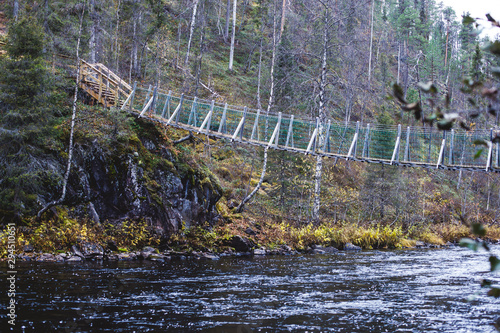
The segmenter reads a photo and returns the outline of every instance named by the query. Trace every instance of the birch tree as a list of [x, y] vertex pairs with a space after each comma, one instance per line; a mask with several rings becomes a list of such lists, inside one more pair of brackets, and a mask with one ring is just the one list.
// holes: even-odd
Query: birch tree
[[39, 219], [42, 215], [42, 214], [52, 207], [63, 203], [65, 199], [67, 191], [67, 187], [73, 158], [74, 148], [74, 131], [76, 118], [77, 106], [78, 89], [80, 76], [80, 57], [79, 52], [82, 30], [85, 6], [81, 6], [83, 7], [81, 16], [76, 49], [76, 53], [77, 69], [72, 107], [72, 113], [70, 129], [70, 136], [68, 150], [68, 158], [66, 170], [63, 180], [62, 191], [61, 197], [57, 200], [51, 202], [46, 205], [36, 214]]
[[226, 13], [226, 18], [224, 34], [224, 41], [227, 42], [227, 38], [229, 37], [229, 28], [230, 16], [231, 4], [231, 0], [227, 0]]
[[233, 62], [234, 54], [235, 38], [236, 24], [237, 4], [237, 0], [234, 0], [233, 7], [233, 21], [232, 34], [230, 50], [229, 66], [228, 68], [231, 72], [233, 69]]
[[14, 20], [16, 23], [18, 19], [19, 9], [19, 2], [18, 0], [14, 0], [13, 9], [13, 14]]
[[192, 16], [190, 26], [190, 31], [187, 49], [185, 61], [184, 65], [187, 67], [189, 60], [191, 45], [195, 26], [196, 22], [197, 9], [199, 1], [200, 0], [194, 0]]
[[[327, 67], [328, 40], [329, 15], [328, 6], [324, 6], [324, 18], [323, 16], [324, 23], [321, 65], [321, 70], [319, 86], [319, 106], [318, 110], [319, 122], [317, 141], [318, 146], [322, 148], [324, 141], [323, 125], [326, 121], [325, 102], [325, 98]], [[315, 182], [314, 191], [314, 197], [312, 215], [313, 221], [318, 222], [320, 217], [319, 214], [321, 198], [322, 157], [319, 153], [316, 158], [316, 164], [314, 182]]]
[[375, 4], [375, 0], [372, 0], [371, 17], [370, 37], [369, 57], [368, 79], [369, 86], [371, 83], [372, 61], [373, 39], [374, 19], [374, 12]]

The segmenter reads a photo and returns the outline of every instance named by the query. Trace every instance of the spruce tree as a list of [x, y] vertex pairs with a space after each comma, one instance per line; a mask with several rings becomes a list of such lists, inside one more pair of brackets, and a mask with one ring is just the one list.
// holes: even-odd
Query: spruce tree
[[[47, 183], [53, 181], [55, 176], [47, 170], [47, 166], [41, 157], [46, 149], [48, 142], [53, 142], [52, 135], [55, 120], [54, 111], [57, 106], [53, 98], [50, 76], [43, 58], [44, 36], [42, 27], [37, 24], [36, 20], [28, 17], [19, 20], [9, 27], [9, 32], [6, 49], [8, 54], [0, 60], [0, 214], [10, 220], [19, 218], [36, 208], [38, 199], [37, 195]], [[7, 222], [0, 219], [0, 223]]]

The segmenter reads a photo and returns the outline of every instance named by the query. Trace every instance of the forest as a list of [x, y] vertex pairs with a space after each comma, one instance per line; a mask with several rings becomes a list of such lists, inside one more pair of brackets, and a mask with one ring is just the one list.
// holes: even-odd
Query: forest
[[[0, 22], [2, 55], [0, 133], [0, 213], [8, 220], [24, 221], [28, 226], [43, 206], [60, 196], [67, 154], [74, 80], [69, 74], [81, 59], [93, 64], [101, 62], [129, 84], [149, 85], [223, 103], [252, 107], [273, 114], [280, 112], [313, 119], [392, 125], [434, 127], [441, 111], [458, 114], [468, 129], [489, 129], [498, 126], [499, 40], [481, 32], [476, 22], [499, 26], [492, 16], [476, 19], [433, 0], [129, 0], [74, 0], [62, 1], [2, 0]], [[94, 103], [80, 91], [74, 142], [81, 151], [69, 180], [70, 191], [63, 210], [52, 210], [46, 221], [67, 220], [121, 223], [125, 220], [146, 221], [147, 228], [160, 230], [169, 236], [185, 227], [199, 225], [193, 242], [210, 243], [213, 233], [251, 235], [257, 229], [256, 242], [289, 243], [299, 247], [328, 240], [332, 243], [352, 242], [363, 247], [373, 247], [372, 236], [392, 232], [402, 237], [441, 245], [468, 235], [470, 223], [480, 222], [490, 226], [489, 238], [500, 239], [500, 185], [496, 172], [429, 170], [368, 164], [275, 151], [205, 138], [201, 135], [185, 143], [176, 142], [187, 134], [175, 129], [156, 128]], [[165, 199], [154, 190], [166, 186], [155, 178], [161, 168], [175, 168], [182, 187], [190, 176], [203, 193], [209, 181], [211, 194], [204, 198], [213, 211], [197, 214], [182, 213], [168, 227], [162, 226], [161, 208], [152, 213], [145, 208], [134, 211], [100, 197], [99, 178], [80, 185], [82, 174], [96, 171], [82, 161], [89, 151], [100, 151], [105, 164], [137, 160], [149, 201], [167, 207]], [[161, 158], [143, 147], [151, 146], [169, 149]], [[420, 107], [419, 114], [403, 109], [398, 100]], [[130, 173], [130, 163], [128, 169], [105, 168], [109, 178], [120, 172]], [[261, 187], [243, 209], [237, 209], [256, 186]], [[332, 236], [332, 228], [341, 228], [350, 236]], [[424, 92], [427, 82], [432, 82], [433, 95]], [[402, 246], [406, 244], [386, 241], [383, 246]], [[261, 174], [265, 154], [267, 163], [266, 173]], [[142, 156], [133, 158], [132, 145]], [[128, 201], [144, 197], [135, 192]], [[396, 85], [401, 93], [394, 98]], [[172, 239], [182, 245], [177, 235]]]

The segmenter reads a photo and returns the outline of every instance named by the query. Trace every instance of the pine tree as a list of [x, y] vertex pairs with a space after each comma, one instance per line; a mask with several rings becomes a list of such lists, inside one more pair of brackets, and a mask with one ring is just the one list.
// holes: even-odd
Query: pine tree
[[478, 81], [479, 81], [483, 80], [484, 76], [483, 72], [482, 71], [482, 55], [479, 43], [476, 43], [476, 45], [472, 60], [472, 62], [470, 74], [473, 80]]

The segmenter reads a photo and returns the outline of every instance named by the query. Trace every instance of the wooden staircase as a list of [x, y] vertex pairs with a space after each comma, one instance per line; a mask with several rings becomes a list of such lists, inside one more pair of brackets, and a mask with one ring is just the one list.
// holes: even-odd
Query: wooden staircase
[[106, 107], [114, 106], [121, 107], [125, 101], [132, 92], [132, 87], [118, 76], [101, 63], [91, 64], [81, 59], [80, 67], [79, 87], [87, 93], [100, 104]]

